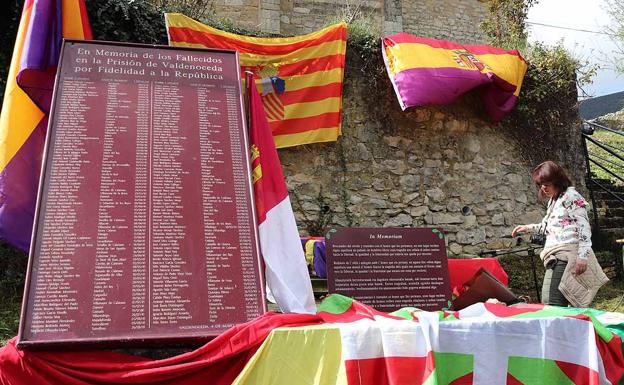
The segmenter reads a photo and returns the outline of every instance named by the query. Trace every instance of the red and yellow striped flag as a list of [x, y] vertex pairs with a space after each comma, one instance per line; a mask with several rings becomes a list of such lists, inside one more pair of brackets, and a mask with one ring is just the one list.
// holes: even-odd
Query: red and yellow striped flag
[[276, 147], [280, 148], [319, 142], [335, 141], [341, 131], [342, 91], [345, 57], [347, 29], [345, 23], [340, 23], [306, 35], [286, 38], [263, 38], [243, 36], [222, 31], [198, 22], [181, 14], [171, 13], [165, 15], [170, 45], [176, 46], [227, 49], [239, 51], [242, 70], [253, 72], [257, 87], [262, 96], [263, 103], [275, 141]]

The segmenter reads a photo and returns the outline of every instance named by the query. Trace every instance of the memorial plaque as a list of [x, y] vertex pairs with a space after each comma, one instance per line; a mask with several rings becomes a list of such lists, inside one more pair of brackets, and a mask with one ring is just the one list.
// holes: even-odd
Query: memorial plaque
[[446, 248], [443, 233], [436, 228], [339, 228], [329, 232], [327, 236], [327, 257], [328, 291], [348, 296], [383, 311], [392, 311], [409, 306], [432, 311], [446, 307], [451, 298]]
[[105, 343], [197, 340], [217, 335], [232, 326], [253, 319], [265, 311], [248, 154], [248, 143], [242, 105], [239, 63], [237, 52], [66, 40], [62, 50], [48, 132], [19, 336], [19, 346], [45, 346], [73, 343]]

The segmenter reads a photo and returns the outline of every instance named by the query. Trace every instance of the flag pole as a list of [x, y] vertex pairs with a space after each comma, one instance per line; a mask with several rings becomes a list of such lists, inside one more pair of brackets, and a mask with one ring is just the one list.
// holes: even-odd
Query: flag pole
[[253, 83], [253, 78], [254, 74], [250, 71], [245, 71], [245, 104], [246, 112], [247, 132], [248, 136], [251, 131], [251, 107], [250, 88]]

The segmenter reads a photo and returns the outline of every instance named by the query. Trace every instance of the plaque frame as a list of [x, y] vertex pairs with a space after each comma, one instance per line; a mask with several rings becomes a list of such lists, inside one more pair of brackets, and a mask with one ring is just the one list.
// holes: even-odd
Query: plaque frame
[[[59, 106], [58, 96], [62, 70], [63, 56], [67, 46], [71, 44], [100, 45], [139, 48], [146, 48], [181, 52], [216, 52], [227, 53], [235, 55], [236, 70], [237, 78], [242, 80], [239, 53], [233, 50], [186, 47], [177, 47], [154, 44], [145, 44], [92, 40], [63, 39], [52, 94], [52, 98], [43, 153], [39, 183], [27, 269], [17, 339], [17, 347], [31, 350], [46, 349], [100, 347], [132, 347], [149, 346], [153, 344], [185, 344], [205, 342], [221, 334], [225, 329], [219, 331], [212, 329], [203, 335], [178, 333], [174, 335], [155, 335], [136, 338], [121, 337], [65, 338], [50, 340], [25, 339], [25, 325], [29, 307], [29, 296], [32, 289], [34, 264], [39, 255], [35, 255], [38, 248], [37, 236], [43, 223], [42, 203], [45, 187], [48, 180], [47, 175], [51, 166], [51, 152], [50, 145]], [[264, 264], [260, 250], [257, 217], [253, 188], [251, 164], [250, 159], [248, 107], [240, 80], [237, 84], [238, 100], [243, 146], [244, 171], [246, 178], [246, 190], [251, 198], [249, 206], [252, 225], [251, 234], [253, 235], [252, 250], [258, 270], [259, 284], [261, 299], [261, 314], [268, 312], [265, 288]]]
[[[390, 312], [406, 306], [417, 307], [417, 302], [402, 303], [397, 306], [397, 302], [404, 302], [406, 298], [415, 298], [417, 294], [421, 295], [430, 294], [440, 296], [425, 304], [421, 302], [421, 309], [433, 311], [448, 305], [452, 297], [451, 295], [447, 253], [443, 230], [438, 227], [339, 227], [330, 229], [326, 235], [327, 287], [329, 295], [335, 293], [345, 295], [382, 311]], [[352, 283], [362, 279], [378, 279], [377, 273], [356, 271], [355, 265], [349, 266], [349, 272], [337, 272], [336, 264], [345, 265], [345, 261], [350, 264], [354, 261], [358, 261], [358, 265], [363, 262], [367, 262], [367, 270], [386, 270], [385, 266], [388, 262], [397, 261], [402, 263], [416, 256], [411, 254], [407, 255], [402, 251], [397, 251], [403, 255], [399, 257], [392, 251], [377, 248], [377, 246], [411, 246], [416, 244], [435, 245], [439, 247], [439, 253], [429, 260], [440, 261], [439, 267], [422, 266], [406, 268], [402, 266], [397, 271], [383, 272], [382, 278], [404, 278], [407, 287], [396, 286], [380, 292], [386, 283], [377, 283], [362, 287], [354, 288]], [[423, 278], [440, 278], [441, 282], [434, 288], [409, 288], [409, 284]], [[354, 246], [347, 257], [334, 255], [336, 245], [343, 246], [346, 239]], [[336, 284], [336, 279], [347, 280], [351, 282], [346, 289]], [[371, 246], [377, 249], [364, 250], [362, 246]], [[430, 237], [430, 242], [419, 241]], [[431, 273], [432, 269], [438, 270], [436, 275]], [[428, 260], [419, 255], [418, 260]], [[336, 238], [342, 239], [337, 243]], [[430, 286], [428, 282], [423, 286]]]

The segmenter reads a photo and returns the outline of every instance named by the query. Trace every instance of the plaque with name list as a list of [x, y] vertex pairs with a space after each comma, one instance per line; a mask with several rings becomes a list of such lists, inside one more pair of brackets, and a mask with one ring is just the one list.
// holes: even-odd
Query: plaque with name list
[[447, 307], [451, 298], [446, 248], [443, 231], [435, 228], [340, 228], [330, 230], [327, 236], [327, 259], [328, 289], [329, 293], [338, 293], [355, 299], [382, 311], [394, 311], [404, 307], [415, 307], [423, 310], [434, 311]]
[[266, 311], [253, 200], [238, 54], [234, 51], [181, 48], [88, 41], [64, 41], [51, 110], [17, 346], [29, 348], [51, 348], [78, 344], [119, 346], [155, 342], [197, 342], [213, 337], [233, 326], [254, 319]]

